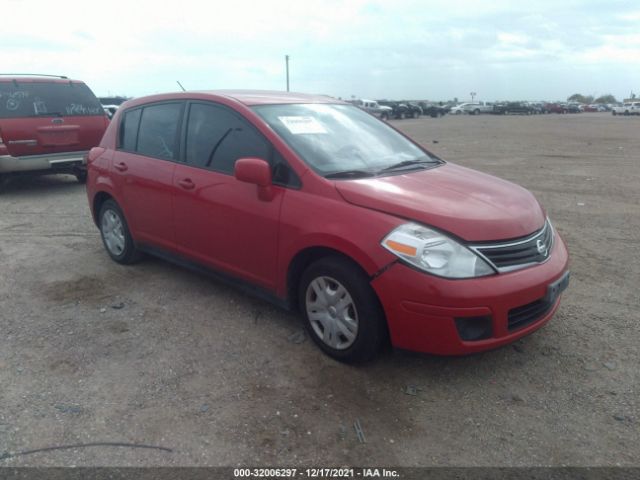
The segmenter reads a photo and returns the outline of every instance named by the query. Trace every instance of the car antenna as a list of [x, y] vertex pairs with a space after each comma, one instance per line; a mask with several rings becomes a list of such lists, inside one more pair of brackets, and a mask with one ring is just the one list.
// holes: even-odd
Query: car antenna
[[180, 82], [180, 81], [177, 80], [177, 84], [179, 85], [182, 90], [182, 91], [186, 91], [186, 90]]

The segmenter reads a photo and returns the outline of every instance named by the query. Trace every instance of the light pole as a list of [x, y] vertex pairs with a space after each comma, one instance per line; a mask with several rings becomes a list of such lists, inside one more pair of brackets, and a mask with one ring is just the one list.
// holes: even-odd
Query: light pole
[[285, 55], [286, 71], [286, 91], [288, 92], [290, 91], [289, 78], [289, 55]]
[[478, 94], [475, 92], [470, 92], [471, 98], [471, 100], [473, 103], [475, 96]]

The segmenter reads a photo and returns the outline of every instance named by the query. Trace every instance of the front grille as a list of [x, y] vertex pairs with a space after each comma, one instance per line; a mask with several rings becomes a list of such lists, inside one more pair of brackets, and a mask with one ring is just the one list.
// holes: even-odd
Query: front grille
[[511, 309], [508, 313], [508, 330], [512, 331], [523, 328], [541, 318], [550, 311], [554, 303], [553, 299], [545, 297], [525, 305]]
[[502, 272], [514, 270], [533, 264], [546, 261], [551, 251], [553, 243], [553, 229], [547, 220], [542, 229], [527, 237], [502, 243], [482, 244], [471, 246], [471, 248], [491, 263], [497, 270]]

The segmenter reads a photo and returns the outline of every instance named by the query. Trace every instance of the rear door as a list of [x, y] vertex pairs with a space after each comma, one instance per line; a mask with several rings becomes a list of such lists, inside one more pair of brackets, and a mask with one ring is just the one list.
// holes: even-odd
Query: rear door
[[108, 120], [97, 98], [84, 83], [65, 80], [43, 80], [17, 79], [0, 81], [0, 132], [9, 154], [16, 157], [88, 150], [98, 145], [108, 124]]
[[130, 228], [136, 241], [173, 250], [175, 242], [172, 223], [172, 183], [179, 146], [179, 135], [184, 101], [150, 104], [123, 112], [120, 122], [118, 148], [115, 152], [111, 166], [111, 175], [119, 202], [125, 213]]

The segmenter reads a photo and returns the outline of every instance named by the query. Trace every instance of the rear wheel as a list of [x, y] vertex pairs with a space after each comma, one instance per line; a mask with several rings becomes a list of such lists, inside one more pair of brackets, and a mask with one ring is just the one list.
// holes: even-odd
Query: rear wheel
[[379, 352], [386, 337], [386, 327], [385, 318], [377, 297], [366, 276], [358, 267], [346, 260], [334, 256], [323, 258], [310, 265], [302, 276], [299, 286], [299, 303], [304, 319], [305, 327], [314, 342], [327, 354], [337, 360], [344, 362], [363, 362], [371, 359]]
[[5, 174], [0, 174], [0, 192], [1, 194], [9, 182], [9, 175]]
[[80, 184], [85, 184], [87, 179], [87, 172], [78, 170], [74, 174], [77, 180]]
[[136, 248], [123, 213], [117, 203], [113, 199], [108, 199], [102, 204], [99, 214], [99, 227], [103, 242], [109, 256], [118, 263], [123, 264], [130, 264], [136, 262], [140, 257], [140, 253]]

